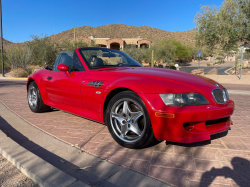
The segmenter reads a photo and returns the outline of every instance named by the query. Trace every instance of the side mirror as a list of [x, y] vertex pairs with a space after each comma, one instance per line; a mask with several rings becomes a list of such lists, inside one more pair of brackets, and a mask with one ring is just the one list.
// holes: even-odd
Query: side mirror
[[69, 67], [67, 65], [63, 64], [59, 64], [57, 67], [58, 70], [65, 72], [69, 71]]
[[70, 76], [71, 75], [69, 71], [69, 67], [67, 65], [63, 64], [59, 64], [57, 67], [58, 70], [61, 71], [65, 72], [67, 76]]

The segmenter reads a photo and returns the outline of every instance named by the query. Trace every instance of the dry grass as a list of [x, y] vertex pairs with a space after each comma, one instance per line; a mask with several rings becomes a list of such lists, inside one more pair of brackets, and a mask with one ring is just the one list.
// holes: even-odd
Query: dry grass
[[29, 75], [29, 73], [25, 70], [21, 68], [15, 68], [17, 69], [12, 69], [8, 74], [7, 72], [6, 76], [11, 77], [28, 77]]
[[36, 65], [29, 65], [28, 67], [27, 65], [27, 70], [28, 68], [31, 73], [32, 74], [36, 72], [38, 70], [42, 69], [43, 67]]

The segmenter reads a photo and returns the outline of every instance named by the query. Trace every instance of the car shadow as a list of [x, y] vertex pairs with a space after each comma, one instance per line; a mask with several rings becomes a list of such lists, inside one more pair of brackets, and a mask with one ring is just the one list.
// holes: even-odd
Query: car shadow
[[[36, 155], [48, 163], [78, 180], [88, 184], [92, 186], [94, 186], [100, 183], [103, 179], [86, 170], [83, 169], [79, 166], [72, 163], [71, 161], [75, 161], [73, 156], [72, 158], [73, 160], [66, 160], [63, 158], [47, 150], [47, 149], [32, 141], [14, 128], [4, 119], [0, 116], [0, 130], [4, 133], [10, 138], [25, 149], [30, 152]], [[51, 176], [56, 176], [57, 175], [56, 171], [52, 171], [47, 173], [47, 175], [43, 175], [45, 181], [46, 180]], [[80, 154], [79, 149], [75, 148], [74, 152], [70, 153], [79, 157], [78, 155]], [[92, 169], [96, 171], [100, 170], [98, 163], [97, 165], [92, 166]], [[39, 163], [33, 163], [28, 167], [39, 167]], [[48, 145], [48, 147], [53, 146], [54, 146], [52, 143]], [[21, 165], [25, 164], [25, 162], [21, 161]], [[108, 169], [112, 170], [113, 165]], [[65, 150], [65, 153], [69, 152], [69, 150]], [[94, 160], [89, 159], [90, 163]], [[82, 157], [87, 157], [83, 155]], [[44, 140], [39, 140], [42, 141], [46, 141]], [[17, 156], [19, 155], [14, 155]]]

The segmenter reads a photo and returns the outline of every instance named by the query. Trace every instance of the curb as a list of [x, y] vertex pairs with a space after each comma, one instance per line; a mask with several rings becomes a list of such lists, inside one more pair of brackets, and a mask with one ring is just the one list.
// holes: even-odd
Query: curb
[[233, 68], [234, 68], [236, 67], [232, 67], [228, 69], [223, 72], [226, 73], [227, 75], [231, 75], [227, 72]]
[[0, 79], [13, 80], [28, 80], [28, 78], [23, 78], [9, 77], [0, 77]]
[[231, 94], [246, 95], [250, 95], [250, 91], [242, 90], [229, 90], [227, 91]]
[[0, 130], [0, 153], [24, 174], [31, 179], [40, 186], [47, 187], [53, 187], [60, 186], [64, 187], [71, 186], [73, 187], [77, 182], [77, 186], [88, 186], [88, 185], [79, 181], [75, 178], [67, 174], [53, 166], [34, 154], [28, 151], [10, 138], [4, 133]]
[[28, 78], [17, 78], [13, 77], [9, 77], [6, 79], [17, 80], [28, 80]]
[[99, 158], [84, 151], [80, 151], [75, 147], [59, 140], [33, 126], [21, 118], [14, 112], [8, 109], [4, 104], [0, 102], [0, 153], [24, 174], [42, 187], [88, 187], [92, 186], [99, 187], [113, 186], [128, 187], [128, 181], [130, 181], [130, 186], [150, 186], [169, 187], [170, 185], [153, 178], [110, 162]]

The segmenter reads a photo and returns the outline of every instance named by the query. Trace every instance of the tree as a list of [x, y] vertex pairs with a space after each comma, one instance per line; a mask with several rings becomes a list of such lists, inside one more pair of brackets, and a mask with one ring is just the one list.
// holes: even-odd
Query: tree
[[206, 46], [210, 49], [208, 50], [213, 50], [218, 48], [222, 49], [227, 53], [234, 49], [238, 44], [238, 42], [245, 42], [250, 40], [250, 0], [225, 0], [222, 6], [218, 7], [214, 6], [204, 6], [201, 8], [201, 12], [198, 13], [195, 18], [196, 24], [197, 35], [196, 36], [197, 46], [201, 47]]
[[191, 53], [188, 47], [189, 46], [186, 46], [180, 42], [172, 39], [170, 41], [175, 47], [175, 54], [178, 59], [186, 59], [191, 57]]
[[69, 40], [63, 40], [61, 44], [60, 45], [61, 49], [64, 50], [75, 50], [77, 48], [84, 47], [88, 47], [88, 44], [87, 43], [82, 41], [78, 41], [74, 42]]
[[173, 63], [175, 62], [176, 54], [175, 55], [176, 50], [176, 46], [171, 43], [170, 40], [164, 40], [164, 41], [157, 45], [154, 45], [152, 49], [153, 49], [155, 54], [154, 56], [156, 57], [154, 57], [156, 61], [161, 62], [161, 61], [165, 63]]
[[32, 54], [31, 58], [32, 64], [37, 65], [42, 65], [42, 67], [45, 63], [48, 64], [53, 64], [58, 54], [58, 49], [56, 44], [52, 42], [50, 38], [45, 35], [46, 36], [41, 35], [40, 37], [36, 35], [31, 35], [32, 41], [27, 43], [28, 47], [32, 50]]

